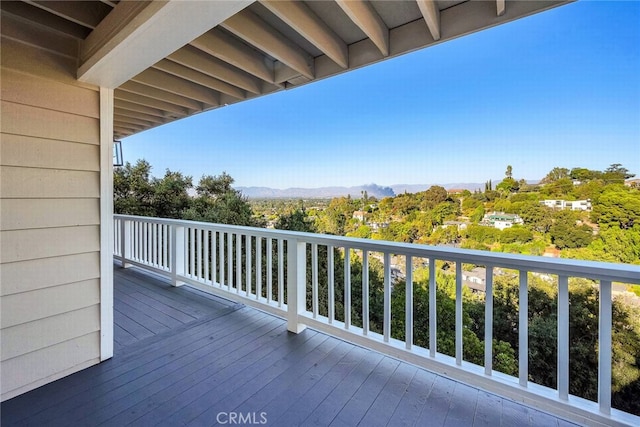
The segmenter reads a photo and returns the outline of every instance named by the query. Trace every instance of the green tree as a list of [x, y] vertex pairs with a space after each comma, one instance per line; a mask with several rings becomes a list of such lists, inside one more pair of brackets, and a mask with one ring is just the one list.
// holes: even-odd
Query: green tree
[[548, 231], [551, 237], [551, 241], [560, 249], [571, 248], [578, 248], [587, 246], [593, 239], [593, 233], [591, 228], [586, 225], [577, 226], [574, 213], [570, 211], [558, 211], [555, 215], [554, 222]]
[[154, 191], [150, 175], [152, 168], [150, 164], [144, 160], [138, 160], [134, 166], [128, 162], [122, 167], [114, 168], [114, 212], [117, 214], [124, 214], [144, 216], [154, 216], [153, 199]]
[[604, 192], [593, 202], [592, 219], [600, 225], [605, 227], [616, 226], [622, 229], [627, 229], [633, 227], [635, 223], [640, 221], [640, 192], [636, 190], [628, 189], [622, 186], [614, 186], [606, 186]]
[[192, 188], [192, 177], [186, 176], [179, 172], [174, 172], [167, 169], [164, 176], [160, 179], [154, 179], [152, 182], [154, 192], [153, 197], [153, 204], [155, 211], [154, 217], [181, 219], [185, 211], [189, 208], [191, 199], [187, 191]]

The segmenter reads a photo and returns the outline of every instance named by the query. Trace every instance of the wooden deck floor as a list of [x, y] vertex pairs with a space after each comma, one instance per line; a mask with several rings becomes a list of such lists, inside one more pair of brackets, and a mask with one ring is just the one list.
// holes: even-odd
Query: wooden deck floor
[[287, 332], [285, 321], [267, 314], [186, 288], [174, 288], [135, 269], [123, 270], [115, 267], [115, 356], [110, 360], [5, 402], [1, 406], [1, 426], [158, 426], [205, 426], [230, 423], [229, 416], [250, 423], [278, 426], [405, 426], [568, 426], [573, 424], [525, 406], [309, 329], [298, 335]]

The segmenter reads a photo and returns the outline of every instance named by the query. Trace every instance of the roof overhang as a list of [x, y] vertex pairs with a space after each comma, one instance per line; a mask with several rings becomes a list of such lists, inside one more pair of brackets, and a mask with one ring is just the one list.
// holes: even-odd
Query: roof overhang
[[532, 0], [413, 0], [379, 1], [349, 0], [299, 1], [268, 0], [198, 1], [171, 0], [161, 1], [120, 1], [110, 0], [73, 2], [25, 0], [1, 3], [2, 15], [17, 22], [27, 20], [62, 37], [77, 39], [79, 45], [77, 77], [80, 81], [115, 90], [114, 133], [119, 139], [194, 114], [302, 85], [534, 14], [570, 2], [563, 0], [536, 1]]

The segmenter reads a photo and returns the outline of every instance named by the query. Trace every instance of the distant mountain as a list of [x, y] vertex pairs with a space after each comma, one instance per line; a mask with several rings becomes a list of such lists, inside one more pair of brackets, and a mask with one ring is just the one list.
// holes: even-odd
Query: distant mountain
[[[363, 191], [367, 191], [368, 197], [375, 197], [379, 199], [386, 197], [392, 197], [398, 194], [409, 193], [415, 193], [424, 191], [434, 185], [438, 185], [443, 187], [448, 190], [455, 189], [468, 190], [472, 192], [476, 190], [484, 191], [485, 183], [458, 183], [436, 184], [396, 184], [389, 186], [383, 186], [372, 184], [350, 187], [344, 187], [336, 186], [332, 187], [275, 189], [267, 187], [236, 187], [242, 194], [251, 199], [326, 199], [350, 195], [352, 198], [360, 198]], [[530, 184], [535, 184], [538, 180], [526, 180]], [[492, 181], [499, 184], [500, 179]]]
[[265, 187], [237, 187], [236, 189], [240, 191], [247, 197], [253, 199], [292, 198], [303, 198], [312, 199], [340, 197], [349, 195], [354, 198], [360, 198], [363, 191], [367, 191], [368, 196], [378, 198], [391, 197], [396, 196], [392, 188], [379, 186], [375, 184], [369, 184], [352, 187], [339, 187], [301, 188], [276, 189]]
[[484, 190], [484, 183], [449, 183], [447, 184], [395, 184], [391, 186], [391, 187], [396, 194], [410, 193], [415, 193], [427, 190], [433, 185], [437, 185], [442, 187], [448, 190], [455, 189], [464, 189], [468, 190], [472, 192], [477, 189]]

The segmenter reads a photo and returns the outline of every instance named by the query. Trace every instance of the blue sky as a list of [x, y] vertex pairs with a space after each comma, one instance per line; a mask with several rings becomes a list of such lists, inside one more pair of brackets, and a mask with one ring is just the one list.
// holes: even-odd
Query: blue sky
[[503, 177], [507, 165], [512, 165], [515, 179], [540, 179], [555, 166], [601, 169], [618, 162], [640, 177], [640, 1], [588, 1], [584, 0], [302, 87], [204, 113], [123, 139], [124, 160], [133, 162], [141, 157], [152, 163], [154, 175], [163, 175], [166, 168], [193, 176], [195, 182], [204, 174], [230, 173], [237, 186], [299, 187], [350, 186], [371, 183], [382, 185], [482, 182]]

